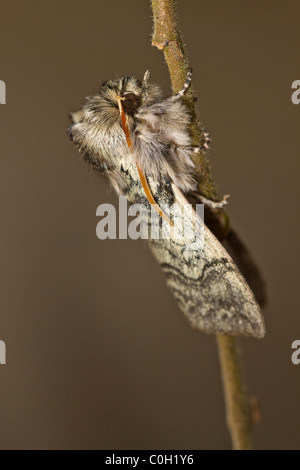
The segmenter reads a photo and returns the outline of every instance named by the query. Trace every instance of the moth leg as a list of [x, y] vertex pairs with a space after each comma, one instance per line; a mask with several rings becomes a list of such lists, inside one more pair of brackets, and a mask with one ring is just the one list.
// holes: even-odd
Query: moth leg
[[185, 93], [188, 88], [189, 88], [191, 81], [192, 74], [192, 70], [190, 69], [187, 74], [187, 77], [184, 84], [182, 88], [177, 94], [173, 96], [174, 99], [178, 99], [182, 97]]
[[204, 151], [209, 150], [211, 142], [210, 134], [209, 133], [205, 128], [201, 128], [201, 135], [200, 150]]
[[209, 199], [197, 193], [194, 193], [195, 195], [203, 204], [211, 209], [215, 210], [218, 209], [222, 209], [228, 202], [229, 195], [224, 195], [223, 199], [220, 201], [216, 202]]
[[203, 149], [202, 148], [201, 146], [180, 146], [176, 145], [172, 147], [175, 150], [186, 150], [192, 153], [201, 153], [199, 152]]
[[[211, 140], [209, 132], [204, 128], [201, 128], [201, 139], [200, 146], [198, 147], [194, 147], [194, 148], [193, 152], [198, 153], [201, 151], [205, 151], [209, 149], [210, 148]], [[177, 94], [173, 96], [173, 99], [177, 100], [183, 96], [190, 85], [192, 76], [192, 69], [190, 69], [187, 74], [187, 77], [185, 82], [182, 88]]]
[[175, 149], [182, 149], [187, 150], [194, 153], [200, 153], [201, 151], [205, 151], [209, 150], [211, 141], [210, 135], [206, 129], [202, 128], [201, 131], [201, 141], [199, 146], [175, 146]]

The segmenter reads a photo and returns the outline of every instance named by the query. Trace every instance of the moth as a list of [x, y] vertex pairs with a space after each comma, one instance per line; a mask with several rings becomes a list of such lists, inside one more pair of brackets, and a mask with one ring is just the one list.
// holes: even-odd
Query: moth
[[[187, 204], [189, 195], [197, 193], [197, 176], [191, 155], [208, 147], [209, 138], [205, 132], [202, 147], [193, 147], [189, 133], [190, 115], [182, 99], [190, 84], [191, 74], [190, 72], [182, 89], [176, 94], [164, 100], [160, 86], [149, 82], [149, 73], [147, 70], [142, 81], [132, 76], [103, 82], [96, 95], [87, 98], [81, 110], [71, 113], [71, 124], [68, 131], [71, 140], [75, 143], [86, 162], [97, 171], [108, 176], [118, 194], [126, 196], [130, 204], [143, 204], [150, 209], [154, 208], [166, 222], [172, 225], [172, 219], [163, 208], [174, 207], [182, 207]], [[265, 332], [264, 322], [258, 305], [251, 290], [228, 253], [208, 228], [204, 226], [203, 238], [204, 242], [201, 247], [196, 244], [194, 249], [181, 240], [174, 239], [149, 239], [149, 246], [166, 276], [166, 280], [183, 312], [194, 327], [207, 333], [254, 336], [259, 338], [264, 336]], [[187, 220], [188, 231], [194, 227], [193, 220]]]

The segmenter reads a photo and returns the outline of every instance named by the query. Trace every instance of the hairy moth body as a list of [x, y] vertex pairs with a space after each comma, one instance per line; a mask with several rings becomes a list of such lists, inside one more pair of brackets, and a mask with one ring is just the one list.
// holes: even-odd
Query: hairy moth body
[[[163, 100], [160, 87], [147, 82], [150, 74], [146, 73], [143, 82], [131, 77], [104, 82], [95, 96], [89, 97], [81, 110], [72, 114], [72, 124], [69, 129], [69, 135], [78, 147], [84, 158], [92, 167], [108, 176], [119, 195], [125, 195], [131, 204], [143, 204], [151, 208], [140, 181], [138, 169], [143, 170], [155, 201], [159, 207], [170, 207], [174, 205], [182, 209], [188, 202], [185, 196], [197, 189], [197, 178], [191, 156], [196, 149], [192, 147], [188, 129], [189, 125], [189, 114], [181, 98], [190, 81], [189, 77], [183, 90], [174, 96]], [[262, 337], [265, 331], [261, 312], [249, 287], [231, 258], [221, 244], [204, 225], [203, 245], [187, 243], [172, 236], [168, 239], [149, 239], [150, 247], [166, 276], [167, 282], [177, 300], [180, 307], [193, 326], [207, 333], [239, 335]], [[130, 151], [121, 121], [118, 100], [122, 100], [122, 104], [132, 142]], [[195, 227], [196, 214], [192, 213], [186, 221], [188, 233]], [[146, 215], [143, 223], [148, 224], [148, 219]]]

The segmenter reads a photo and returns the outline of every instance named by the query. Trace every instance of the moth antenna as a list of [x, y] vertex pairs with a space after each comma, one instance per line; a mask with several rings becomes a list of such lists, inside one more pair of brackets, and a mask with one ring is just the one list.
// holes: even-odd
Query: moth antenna
[[167, 217], [157, 204], [154, 199], [147, 181], [145, 174], [139, 166], [137, 164], [137, 168], [139, 175], [141, 183], [147, 198], [151, 205], [162, 218], [172, 226], [174, 225], [172, 221]]
[[[137, 163], [137, 168], [141, 183], [146, 196], [149, 202], [158, 214], [172, 226], [174, 225], [172, 221], [163, 212], [155, 201], [145, 175], [142, 169], [141, 169]], [[117, 97], [118, 104], [120, 113], [122, 126], [126, 139], [128, 147], [132, 152], [132, 142], [130, 133], [122, 103], [123, 97]]]
[[125, 99], [121, 97], [117, 97], [117, 100], [120, 114], [122, 127], [126, 138], [127, 144], [130, 150], [132, 151], [132, 142], [129, 129], [127, 122], [126, 117], [122, 103], [122, 100]]

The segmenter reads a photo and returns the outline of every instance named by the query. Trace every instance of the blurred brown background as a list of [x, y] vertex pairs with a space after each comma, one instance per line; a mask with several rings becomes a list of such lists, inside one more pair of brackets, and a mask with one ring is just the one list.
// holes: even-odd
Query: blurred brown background
[[[122, 240], [99, 241], [96, 237], [96, 207], [103, 202], [117, 203], [116, 197], [106, 181], [88, 168], [67, 136], [68, 113], [83, 103], [84, 97], [95, 92], [103, 80], [125, 75], [141, 76], [150, 68], [152, 80], [161, 84], [166, 94], [170, 94], [168, 72], [161, 52], [151, 46], [152, 19], [149, 1], [59, 0], [1, 0], [0, 59], [0, 77], [7, 85], [7, 104], [0, 106], [1, 175], [0, 190], [1, 218], [1, 254], [0, 339], [7, 343], [7, 366], [0, 366], [0, 448], [5, 449], [89, 449], [223, 449], [231, 446], [225, 422], [223, 396], [215, 339], [191, 329], [166, 286], [159, 268], [142, 241]], [[259, 397], [263, 420], [255, 429], [256, 449], [300, 449], [299, 410], [300, 367], [291, 363], [291, 342], [300, 338], [299, 263], [299, 131], [300, 107], [291, 103], [291, 82], [300, 78], [299, 48], [300, 44], [299, 1], [180, 0], [178, 5], [184, 39], [188, 48], [200, 116], [213, 137], [210, 159], [220, 194], [231, 193], [229, 212], [233, 224], [256, 257], [267, 281], [269, 302], [265, 312], [267, 335], [265, 340], [241, 339], [248, 390]]]

